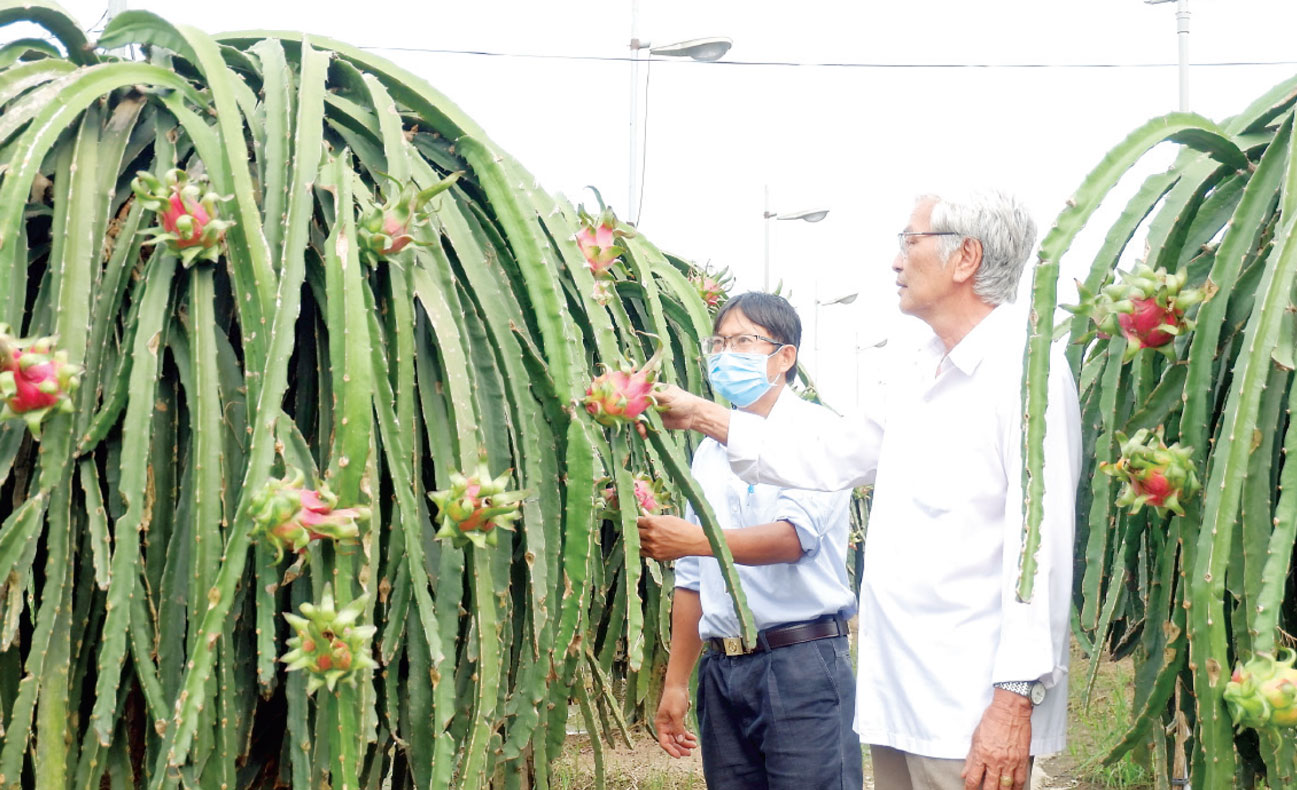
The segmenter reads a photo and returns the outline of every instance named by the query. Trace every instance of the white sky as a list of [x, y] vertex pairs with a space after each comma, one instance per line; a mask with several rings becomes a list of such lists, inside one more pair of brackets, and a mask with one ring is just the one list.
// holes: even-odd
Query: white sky
[[[874, 364], [854, 348], [915, 328], [896, 313], [892, 263], [896, 232], [904, 225], [916, 195], [964, 185], [995, 184], [1019, 193], [1034, 210], [1042, 236], [1072, 191], [1106, 151], [1149, 117], [1178, 109], [1177, 68], [845, 68], [742, 65], [734, 61], [902, 64], [1174, 64], [1178, 59], [1175, 2], [1150, 7], [1140, 0], [804, 0], [782, 3], [759, 0], [639, 0], [638, 35], [658, 45], [708, 35], [729, 36], [735, 44], [721, 64], [656, 60], [649, 69], [645, 131], [644, 198], [640, 227], [658, 246], [699, 262], [731, 268], [742, 291], [762, 287], [764, 186], [777, 213], [827, 206], [832, 213], [821, 223], [777, 222], [772, 225], [772, 278], [785, 280], [807, 328], [802, 351], [826, 398], [848, 409]], [[627, 197], [631, 67], [627, 61], [382, 52], [447, 94], [552, 190], [589, 203], [584, 185], [595, 184], [624, 219]], [[625, 58], [631, 36], [631, 0], [474, 0], [451, 3], [367, 2], [281, 2], [230, 0], [205, 4], [131, 0], [127, 3], [206, 30], [303, 29], [363, 46]], [[1297, 4], [1289, 0], [1191, 0], [1190, 62], [1297, 61]], [[1191, 68], [1190, 108], [1218, 121], [1233, 113], [1296, 69], [1297, 65]], [[63, 5], [87, 27], [100, 18], [107, 0], [71, 0]], [[855, 304], [820, 308], [820, 342], [814, 337], [815, 301], [860, 292]], [[1092, 250], [1112, 209], [1096, 218], [1080, 250]], [[1088, 267], [1083, 254], [1064, 259], [1066, 280]]]

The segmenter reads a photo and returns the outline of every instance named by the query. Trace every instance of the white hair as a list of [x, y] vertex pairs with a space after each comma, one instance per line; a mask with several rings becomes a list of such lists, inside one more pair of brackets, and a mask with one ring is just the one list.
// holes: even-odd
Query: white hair
[[931, 212], [930, 227], [933, 232], [953, 232], [960, 235], [937, 237], [943, 259], [948, 260], [965, 238], [977, 239], [982, 245], [982, 260], [973, 282], [973, 292], [989, 305], [996, 305], [1014, 301], [1023, 269], [1034, 246], [1036, 237], [1036, 225], [1025, 205], [1012, 194], [996, 189], [980, 189], [948, 197], [930, 194], [919, 197], [919, 201], [935, 201]]

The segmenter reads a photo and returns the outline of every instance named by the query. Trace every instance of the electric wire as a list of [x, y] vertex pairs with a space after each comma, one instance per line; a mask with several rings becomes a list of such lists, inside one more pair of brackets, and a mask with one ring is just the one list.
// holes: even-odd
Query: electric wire
[[[1145, 69], [1178, 68], [1179, 64], [1174, 62], [1140, 63], [1102, 62], [1068, 63], [1026, 62], [1013, 63], [929, 62], [910, 63], [896, 62], [809, 62], [770, 60], [740, 60], [696, 61], [688, 59], [650, 56], [639, 61], [650, 63], [659, 61], [702, 66], [733, 67], [786, 67], [840, 69], [980, 69], [990, 70], [1037, 69]], [[370, 51], [381, 51], [505, 58], [628, 63], [635, 59], [630, 56], [609, 56], [510, 52], [462, 49], [447, 49], [385, 45], [366, 45], [358, 48]], [[1231, 61], [1197, 62], [1190, 64], [1195, 68], [1215, 68], [1289, 66], [1297, 65], [1297, 60]]]

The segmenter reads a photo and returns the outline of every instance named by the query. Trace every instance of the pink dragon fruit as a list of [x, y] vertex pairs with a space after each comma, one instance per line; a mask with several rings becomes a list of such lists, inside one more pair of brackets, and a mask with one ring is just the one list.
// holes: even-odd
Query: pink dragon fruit
[[1116, 501], [1119, 506], [1129, 506], [1132, 514], [1137, 512], [1146, 504], [1156, 508], [1162, 516], [1169, 510], [1179, 515], [1184, 515], [1182, 500], [1196, 492], [1199, 487], [1191, 448], [1182, 447], [1177, 443], [1168, 447], [1164, 441], [1161, 426], [1154, 433], [1142, 428], [1128, 439], [1121, 433], [1116, 434], [1121, 446], [1121, 457], [1115, 462], [1100, 464], [1100, 469], [1107, 474], [1121, 478], [1125, 485]]
[[304, 603], [300, 605], [301, 616], [286, 612], [284, 616], [296, 633], [286, 641], [291, 650], [279, 659], [287, 665], [287, 671], [308, 670], [307, 694], [323, 686], [332, 692], [339, 681], [354, 685], [359, 672], [378, 666], [371, 656], [371, 639], [378, 629], [371, 625], [355, 625], [367, 608], [369, 593], [362, 594], [340, 609], [336, 608], [330, 584], [326, 582], [320, 604]]
[[303, 488], [304, 476], [300, 470], [291, 468], [283, 479], [270, 479], [251, 500], [251, 513], [255, 524], [254, 531], [265, 537], [275, 549], [277, 562], [282, 559], [285, 547], [299, 554], [305, 552], [311, 540], [328, 539], [344, 543], [354, 542], [359, 536], [359, 522], [369, 520], [370, 512], [368, 507], [337, 508], [338, 498], [322, 482], [317, 490]]
[[147, 171], [140, 171], [132, 184], [132, 188], [143, 206], [157, 214], [162, 227], [152, 229], [153, 238], [148, 243], [165, 242], [170, 249], [180, 255], [183, 265], [189, 268], [199, 259], [215, 263], [220, 259], [220, 246], [226, 231], [235, 223], [219, 218], [217, 204], [230, 198], [223, 198], [210, 191], [205, 192], [199, 187], [205, 178], [191, 180], [185, 170], [173, 169], [165, 173], [165, 182]]
[[1270, 654], [1258, 654], [1245, 664], [1237, 664], [1230, 681], [1222, 694], [1236, 725], [1257, 728], [1297, 727], [1297, 671], [1294, 667], [1294, 660], [1297, 656], [1292, 650], [1284, 650], [1278, 660]]
[[710, 310], [714, 311], [724, 304], [728, 296], [727, 291], [732, 282], [727, 270], [724, 269], [713, 275], [704, 270], [696, 272], [689, 277], [690, 282], [695, 286], [700, 297]]
[[[651, 477], [644, 473], [637, 473], [633, 479], [634, 495], [636, 500], [639, 515], [657, 515], [670, 509], [669, 496], [662, 479]], [[604, 506], [600, 518], [615, 521], [620, 519], [620, 508], [615, 486], [609, 484], [601, 490]]]
[[363, 214], [357, 226], [361, 253], [371, 265], [398, 253], [412, 243], [418, 246], [428, 246], [430, 242], [416, 239], [413, 233], [417, 226], [428, 223], [431, 215], [428, 209], [429, 202], [432, 198], [451, 187], [464, 172], [457, 171], [420, 192], [412, 181], [402, 183], [390, 178], [395, 194], [382, 205], [374, 205]]
[[590, 270], [597, 278], [610, 274], [609, 269], [617, 262], [624, 249], [619, 243], [621, 238], [633, 235], [633, 231], [619, 223], [611, 208], [601, 207], [601, 212], [597, 217], [589, 214], [582, 205], [578, 210], [578, 216], [580, 227], [574, 237]]
[[1101, 339], [1121, 334], [1128, 342], [1123, 360], [1128, 360], [1141, 350], [1147, 348], [1157, 349], [1170, 357], [1175, 356], [1170, 342], [1179, 335], [1192, 329], [1194, 323], [1184, 316], [1189, 308], [1209, 298], [1217, 289], [1209, 280], [1200, 288], [1186, 289], [1187, 272], [1183, 270], [1171, 275], [1161, 268], [1155, 270], [1141, 262], [1130, 272], [1121, 272], [1121, 282], [1107, 286], [1095, 295], [1078, 283], [1081, 300], [1079, 305], [1067, 308], [1074, 313], [1089, 315], [1094, 322], [1095, 331]]
[[511, 469], [493, 479], [483, 458], [476, 471], [470, 477], [457, 472], [450, 476], [451, 488], [428, 494], [440, 511], [438, 538], [450, 539], [455, 546], [462, 547], [471, 543], [480, 548], [497, 545], [496, 527], [512, 531], [512, 523], [521, 517], [521, 502], [531, 493], [525, 490], [509, 491]]
[[54, 349], [54, 339], [47, 337], [20, 341], [8, 334], [8, 327], [0, 323], [0, 420], [15, 417], [22, 418], [33, 436], [39, 440], [42, 422], [56, 412], [70, 413], [74, 408], [70, 397], [79, 385], [80, 368], [67, 362], [67, 352]]
[[600, 424], [609, 427], [615, 427], [641, 420], [648, 409], [657, 405], [653, 395], [657, 382], [657, 374], [662, 358], [663, 348], [659, 348], [650, 360], [638, 369], [625, 360], [617, 370], [607, 370], [593, 380], [586, 393], [583, 404], [587, 411]]

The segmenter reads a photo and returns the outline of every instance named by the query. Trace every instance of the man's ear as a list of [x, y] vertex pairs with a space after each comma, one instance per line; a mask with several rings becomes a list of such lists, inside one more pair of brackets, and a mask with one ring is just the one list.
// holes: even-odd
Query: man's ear
[[983, 250], [982, 243], [978, 238], [965, 237], [961, 242], [960, 246], [953, 255], [953, 267], [952, 276], [955, 282], [960, 283], [971, 281], [981, 266]]
[[780, 370], [780, 376], [785, 375], [788, 370], [795, 368], [798, 356], [798, 349], [791, 345], [784, 345], [777, 353], [776, 358], [777, 366]]

